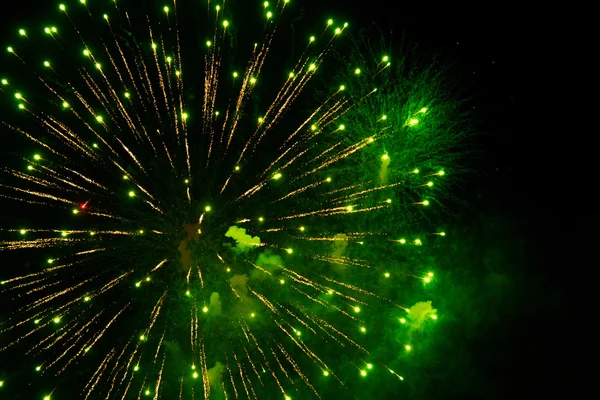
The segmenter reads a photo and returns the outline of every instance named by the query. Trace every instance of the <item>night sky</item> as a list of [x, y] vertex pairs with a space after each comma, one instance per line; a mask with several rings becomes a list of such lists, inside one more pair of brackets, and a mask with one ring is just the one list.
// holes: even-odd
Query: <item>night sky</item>
[[[347, 19], [352, 26], [379, 27], [385, 33], [400, 37], [404, 34], [424, 51], [436, 53], [457, 64], [472, 100], [474, 124], [479, 135], [475, 140], [480, 156], [470, 161], [474, 171], [454, 194], [465, 201], [465, 206], [455, 206], [446, 218], [453, 237], [465, 246], [455, 254], [452, 270], [447, 271], [454, 285], [468, 288], [468, 296], [460, 301], [448, 300], [446, 312], [455, 316], [442, 331], [448, 337], [440, 342], [435, 360], [429, 360], [418, 367], [427, 380], [413, 398], [521, 398], [553, 394], [577, 398], [590, 378], [590, 370], [583, 367], [587, 359], [581, 319], [587, 314], [595, 319], [595, 307], [586, 303], [576, 304], [578, 282], [585, 277], [589, 262], [578, 250], [584, 246], [578, 232], [590, 230], [586, 217], [570, 215], [577, 227], [568, 229], [563, 220], [564, 196], [570, 178], [561, 178], [564, 171], [574, 166], [563, 157], [556, 161], [561, 145], [541, 121], [545, 117], [542, 108], [548, 92], [539, 88], [545, 84], [539, 76], [550, 56], [546, 24], [531, 25], [532, 16], [520, 8], [502, 3], [483, 3], [478, 7], [449, 3], [441, 10], [426, 2], [392, 1], [362, 2], [293, 0], [307, 5], [306, 12], [320, 18], [330, 11]], [[0, 17], [0, 32], [3, 38], [14, 31], [15, 23], [29, 19], [30, 8], [18, 5]], [[570, 207], [588, 202], [581, 189], [576, 189]], [[563, 266], [561, 254], [569, 245], [575, 254]], [[574, 179], [572, 186], [584, 185], [583, 179]]]

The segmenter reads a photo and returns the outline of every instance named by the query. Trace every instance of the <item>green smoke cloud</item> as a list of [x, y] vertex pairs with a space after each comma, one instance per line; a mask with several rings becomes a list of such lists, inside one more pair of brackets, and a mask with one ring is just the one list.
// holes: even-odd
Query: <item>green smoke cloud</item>
[[260, 237], [255, 236], [254, 238], [246, 233], [246, 229], [235, 226], [230, 226], [224, 236], [229, 237], [235, 240], [237, 244], [235, 248], [236, 251], [241, 253], [246, 252], [261, 245]]

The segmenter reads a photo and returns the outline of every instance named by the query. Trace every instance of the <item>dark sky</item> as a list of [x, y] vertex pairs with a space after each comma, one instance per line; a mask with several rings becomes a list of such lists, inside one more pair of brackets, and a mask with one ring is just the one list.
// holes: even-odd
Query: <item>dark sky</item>
[[[441, 52], [459, 63], [475, 98], [475, 111], [482, 134], [483, 154], [477, 162], [478, 173], [466, 184], [465, 197], [468, 207], [458, 214], [466, 230], [482, 218], [501, 221], [495, 226], [515, 225], [504, 245], [510, 247], [513, 243], [525, 243], [525, 249], [514, 267], [506, 266], [505, 273], [513, 277], [514, 289], [506, 303], [510, 310], [480, 310], [484, 313], [500, 313], [505, 317], [496, 321], [481, 321], [479, 336], [469, 339], [469, 352], [486, 354], [475, 367], [490, 375], [495, 387], [505, 387], [504, 396], [521, 394], [560, 393], [573, 396], [586, 382], [586, 374], [582, 371], [585, 358], [580, 346], [584, 324], [579, 318], [589, 311], [592, 320], [595, 314], [593, 306], [577, 305], [574, 300], [582, 276], [576, 269], [589, 263], [577, 252], [578, 230], [568, 229], [563, 221], [564, 196], [569, 190], [561, 174], [572, 166], [564, 156], [556, 160], [560, 142], [554, 139], [555, 131], [546, 129], [542, 108], [548, 94], [546, 65], [551, 58], [552, 30], [532, 12], [505, 2], [483, 2], [478, 6], [448, 3], [441, 9], [427, 2], [381, 0], [372, 2], [293, 0], [307, 5], [307, 10], [341, 10], [331, 15], [345, 15], [353, 26], [376, 25], [399, 36], [404, 32], [424, 48]], [[17, 20], [31, 19], [31, 7], [22, 6], [9, 12]], [[574, 254], [567, 265], [562, 265], [561, 251], [571, 244]], [[14, 24], [3, 15], [0, 20], [3, 39]], [[578, 217], [577, 229], [588, 226], [583, 217]], [[571, 202], [592, 201], [576, 194]], [[581, 185], [576, 179], [572, 185]]]

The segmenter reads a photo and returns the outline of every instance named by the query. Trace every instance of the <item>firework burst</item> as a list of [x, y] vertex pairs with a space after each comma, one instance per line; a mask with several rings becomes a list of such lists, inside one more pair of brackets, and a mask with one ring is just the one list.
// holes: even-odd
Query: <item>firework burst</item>
[[[449, 171], [444, 156], [459, 135], [438, 140], [432, 134], [448, 116], [437, 113], [434, 95], [405, 98], [374, 83], [383, 76], [392, 81], [391, 55], [380, 53], [348, 63], [332, 81], [326, 71], [335, 65], [334, 45], [344, 37], [349, 25], [331, 19], [310, 27], [314, 32], [286, 47], [293, 5], [286, 0], [253, 4], [219, 1], [134, 4], [118, 1], [101, 5], [83, 1], [59, 5], [56, 25], [20, 29], [9, 47], [2, 85], [3, 116], [3, 136], [12, 135], [10, 153], [5, 150], [0, 191], [6, 223], [0, 239], [3, 312], [0, 327], [0, 355], [23, 359], [17, 368], [0, 370], [0, 389], [16, 393], [37, 378], [41, 398], [236, 398], [305, 398], [337, 394], [350, 399], [372, 374], [387, 386], [402, 385], [404, 360], [414, 350], [413, 333], [437, 315], [427, 298], [417, 299], [434, 278], [423, 260], [423, 249], [445, 234], [441, 229], [415, 230], [409, 219], [434, 202], [433, 191]], [[336, 84], [315, 96], [315, 76]]]

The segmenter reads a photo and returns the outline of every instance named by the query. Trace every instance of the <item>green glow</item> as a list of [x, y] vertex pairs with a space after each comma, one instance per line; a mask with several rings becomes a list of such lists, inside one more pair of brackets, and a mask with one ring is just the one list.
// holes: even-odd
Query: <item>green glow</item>
[[332, 25], [333, 24], [333, 20], [331, 19], [330, 18], [327, 22], [327, 25]]
[[425, 113], [429, 110], [427, 108], [423, 108], [418, 112], [423, 113]]
[[164, 12], [167, 13], [169, 12], [169, 8], [168, 6], [164, 6], [163, 9]]
[[229, 26], [229, 22], [226, 20], [224, 20], [223, 23], [223, 27], [227, 28]]
[[207, 205], [205, 208], [205, 212], [210, 212], [212, 210], [211, 206]]
[[446, 173], [442, 170], [440, 170], [438, 173], [438, 175], [442, 176]]
[[431, 315], [431, 318], [435, 320], [438, 318], [437, 315]]
[[341, 130], [345, 130], [345, 125], [341, 124], [343, 125], [340, 125], [338, 129]]
[[55, 261], [52, 259], [48, 259], [47, 262], [49, 264], [51, 264]]
[[8, 48], [7, 46], [7, 51], [10, 53], [14, 53], [14, 52], [13, 48], [9, 46]]
[[40, 371], [41, 370], [41, 366], [37, 366], [35, 369], [36, 371]]
[[262, 221], [263, 223], [264, 219], [263, 217], [259, 217], [258, 219], [261, 223]]
[[409, 351], [413, 348], [409, 345], [405, 345], [405, 350], [407, 351]]
[[361, 69], [360, 68], [356, 68], [354, 72], [355, 75], [359, 75], [361, 73]]
[[135, 192], [133, 191], [129, 191], [128, 194], [129, 197], [135, 197]]
[[419, 123], [419, 120], [417, 119], [411, 119], [408, 124], [409, 126], [413, 126]]
[[424, 281], [427, 283], [431, 282], [431, 279], [428, 277], [427, 277], [423, 279], [425, 280]]
[[148, 389], [145, 391], [145, 395], [148, 396], [151, 394], [150, 390]]
[[388, 272], [387, 272], [383, 275], [387, 278], [391, 277], [390, 276], [390, 273]]
[[54, 323], [56, 324], [60, 322], [60, 317], [55, 317], [53, 320]]
[[25, 233], [28, 232], [24, 229], [22, 229], [19, 231], [21, 235], [27, 234]]
[[8, 80], [6, 79], [2, 79], [1, 81], [2, 85], [8, 85]]
[[198, 373], [196, 372], [193, 373], [193, 377], [194, 379], [198, 378]]
[[365, 377], [367, 376], [367, 372], [365, 370], [361, 370], [360, 373], [361, 376]]
[[366, 333], [366, 328], [365, 327], [361, 327], [360, 330], [362, 333]]
[[137, 372], [138, 370], [139, 372], [139, 366], [137, 365], [135, 365], [133, 369], [133, 370]]
[[87, 302], [91, 301], [90, 300], [90, 298], [91, 297], [88, 296], [84, 297], [84, 301]]
[[329, 377], [329, 371], [325, 370], [323, 371], [323, 375], [327, 377], [328, 375]]
[[293, 249], [289, 248], [287, 250], [286, 248], [286, 252], [289, 254], [292, 254], [293, 253]]
[[19, 29], [19, 34], [22, 36], [26, 36], [26, 31], [23, 29]]
[[69, 106], [70, 105], [66, 102], [63, 102], [62, 106], [64, 107], [62, 108], [68, 108]]
[[373, 367], [374, 366], [370, 363], [368, 363], [367, 366], [368, 369], [372, 369]]
[[305, 228], [306, 227], [302, 226], [298, 229], [303, 232], [305, 229]]
[[389, 61], [389, 57], [386, 55], [387, 56], [383, 56], [382, 61], [383, 62], [387, 62]]
[[139, 338], [141, 341], [145, 341], [146, 340], [146, 336], [142, 334], [142, 336], [141, 334]]
[[275, 173], [273, 176], [273, 179], [276, 180], [280, 179], [282, 176], [282, 174], [278, 172], [279, 173]]
[[205, 314], [206, 313], [209, 311], [208, 307], [204, 306], [202, 310]]
[[0, 381], [0, 387], [3, 387], [4, 381]]
[[428, 206], [429, 205], [429, 201], [428, 200], [424, 200], [422, 203], [423, 205]]
[[384, 161], [386, 161], [390, 159], [389, 155], [387, 154], [385, 154], [381, 156], [381, 159]]
[[359, 313], [361, 311], [360, 307], [357, 306], [356, 305], [353, 309], [355, 313]]
[[400, 318], [400, 320], [399, 320], [402, 324], [406, 323], [406, 319], [404, 318]]

